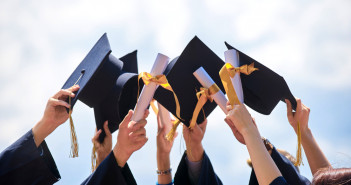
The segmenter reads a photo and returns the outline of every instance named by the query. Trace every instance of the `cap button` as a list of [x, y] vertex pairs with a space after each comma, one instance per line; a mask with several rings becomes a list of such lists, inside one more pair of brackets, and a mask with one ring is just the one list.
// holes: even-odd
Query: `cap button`
[[85, 69], [82, 69], [81, 72], [83, 75], [85, 73]]

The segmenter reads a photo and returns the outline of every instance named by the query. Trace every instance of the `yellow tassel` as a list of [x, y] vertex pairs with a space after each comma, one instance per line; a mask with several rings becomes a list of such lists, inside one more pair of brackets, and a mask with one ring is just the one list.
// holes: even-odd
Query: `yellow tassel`
[[302, 164], [303, 166], [302, 159], [302, 153], [301, 138], [301, 133], [300, 124], [298, 121], [297, 126], [297, 135], [298, 141], [297, 146], [296, 161], [294, 165], [296, 166], [300, 166]]
[[[73, 122], [72, 115], [71, 117], [72, 113], [71, 107], [69, 110], [70, 127], [71, 142], [71, 146], [70, 157], [73, 158], [78, 157], [78, 145], [77, 138], [74, 125]], [[69, 104], [71, 104], [71, 97], [69, 97]]]
[[91, 159], [92, 166], [91, 170], [93, 170], [91, 172], [93, 173], [96, 169], [99, 164], [97, 164], [96, 155], [96, 149], [94, 143], [93, 145]]
[[180, 121], [181, 120], [176, 119], [173, 123], [172, 129], [170, 131], [166, 136], [166, 139], [171, 142], [172, 141], [173, 141], [178, 125], [179, 127]]

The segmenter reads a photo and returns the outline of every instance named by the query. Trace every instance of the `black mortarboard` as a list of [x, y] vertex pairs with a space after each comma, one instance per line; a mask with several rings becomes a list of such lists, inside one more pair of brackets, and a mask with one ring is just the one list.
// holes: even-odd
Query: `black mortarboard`
[[76, 96], [71, 101], [72, 108], [78, 99], [90, 107], [95, 109], [94, 110], [97, 128], [103, 131], [99, 138], [101, 142], [105, 136], [103, 128], [102, 130], [104, 121], [108, 120], [110, 131], [112, 132], [118, 129], [118, 126], [121, 120], [127, 114], [129, 109], [132, 109], [135, 105], [137, 97], [138, 82], [137, 77], [137, 62], [136, 51], [126, 55], [119, 60], [111, 54], [111, 48], [106, 33], [98, 40], [98, 41], [68, 79], [63, 87], [65, 89], [77, 84], [81, 87], [76, 93]]
[[[180, 114], [181, 118], [177, 117], [186, 125], [189, 126], [194, 110], [198, 100], [196, 94], [200, 89], [201, 85], [193, 74], [199, 67], [203, 67], [212, 78], [222, 91], [224, 91], [218, 72], [224, 64], [224, 62], [196, 36], [189, 42], [189, 43], [179, 57], [171, 61], [164, 73], [166, 76], [168, 81], [172, 87], [178, 98], [180, 106]], [[155, 93], [154, 98], [174, 115], [176, 115], [176, 106], [174, 101], [170, 101], [173, 97], [173, 93], [162, 88], [158, 88]], [[215, 108], [218, 105], [214, 102], [207, 101], [203, 108], [205, 115], [201, 111], [197, 119], [197, 123], [201, 123], [204, 119], [204, 116], [207, 117]]]
[[281, 99], [284, 103], [286, 98], [291, 102], [294, 110], [295, 110], [297, 105], [296, 101], [294, 97], [290, 91], [288, 86], [284, 78], [262, 64], [253, 59], [225, 42], [228, 49], [234, 49], [238, 51], [239, 55], [239, 66], [254, 63], [254, 67], [259, 69], [253, 72], [249, 75], [240, 74], [244, 97], [244, 103], [254, 110], [265, 115], [269, 115]]

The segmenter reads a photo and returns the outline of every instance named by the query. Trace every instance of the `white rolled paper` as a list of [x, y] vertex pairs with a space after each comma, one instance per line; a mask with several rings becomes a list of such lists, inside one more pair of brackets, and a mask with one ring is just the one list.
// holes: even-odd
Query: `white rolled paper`
[[[201, 67], [200, 68], [196, 70], [193, 74], [197, 79], [203, 87], [207, 88], [211, 87], [215, 83], [205, 70]], [[228, 113], [226, 109], [226, 104], [228, 100], [226, 98], [224, 94], [220, 89], [216, 94], [211, 95], [214, 100], [219, 106], [223, 111], [226, 115]]]
[[[146, 110], [150, 103], [158, 86], [156, 83], [152, 82], [148, 83], [150, 84], [144, 86], [141, 92], [137, 103], [134, 109], [134, 113], [132, 117], [132, 120], [137, 122], [143, 118], [145, 110]], [[169, 57], [159, 53], [151, 70], [150, 74], [153, 76], [159, 75], [163, 74], [163, 73], [166, 68], [169, 61]]]
[[157, 103], [158, 105], [158, 111], [159, 111], [158, 113], [160, 117], [161, 123], [161, 125], [162, 123], [165, 130], [165, 133], [169, 133], [172, 128], [171, 120], [171, 116], [169, 111], [159, 103]]
[[[231, 78], [232, 83], [238, 98], [241, 103], [245, 102], [244, 101], [244, 98], [242, 86], [240, 75], [239, 73], [236, 73], [234, 77], [235, 78]], [[235, 49], [231, 49], [224, 52], [225, 57], [225, 61], [226, 63], [230, 63], [233, 67], [240, 67], [238, 55], [237, 51]]]

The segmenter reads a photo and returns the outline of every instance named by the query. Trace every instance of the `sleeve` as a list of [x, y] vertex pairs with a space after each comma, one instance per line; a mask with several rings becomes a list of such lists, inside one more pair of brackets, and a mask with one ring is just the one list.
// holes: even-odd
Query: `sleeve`
[[[197, 185], [222, 185], [222, 183], [218, 176], [215, 173], [209, 158], [206, 153], [207, 152], [204, 152], [204, 156], [202, 160], [201, 169], [200, 175], [198, 180]], [[188, 174], [188, 166], [186, 160], [186, 152], [185, 152], [178, 166], [174, 179], [174, 184], [177, 185], [192, 185], [191, 181]]]
[[53, 184], [58, 181], [61, 177], [58, 170], [54, 160], [51, 154], [45, 141], [43, 141], [39, 147], [36, 147], [33, 136], [32, 129], [14, 143], [4, 150], [0, 155], [0, 184]]
[[280, 176], [278, 177], [271, 182], [270, 185], [289, 185], [284, 178], [285, 177]]
[[[300, 174], [296, 168], [291, 162], [291, 161], [277, 151], [275, 147], [274, 146], [272, 152], [271, 156], [281, 173], [284, 178], [288, 184], [301, 185], [310, 185], [311, 183], [308, 179]], [[252, 170], [250, 178], [249, 185], [258, 185], [258, 183], [254, 170]]]
[[119, 167], [113, 152], [111, 152], [98, 167], [82, 184], [83, 185], [95, 185], [102, 184], [107, 185], [111, 184], [116, 185], [136, 185], [136, 182], [131, 172], [127, 163], [125, 165], [123, 168]]

